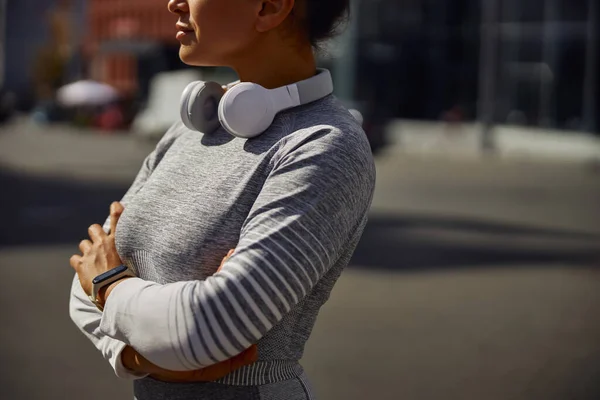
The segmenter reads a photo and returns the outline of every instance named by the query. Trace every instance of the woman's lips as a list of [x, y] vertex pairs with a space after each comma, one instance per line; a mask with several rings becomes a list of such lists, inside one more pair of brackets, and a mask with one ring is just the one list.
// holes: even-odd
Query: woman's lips
[[178, 31], [176, 35], [176, 39], [180, 40], [188, 36], [189, 35], [193, 34], [193, 31]]
[[178, 40], [183, 39], [190, 35], [194, 33], [194, 30], [192, 29], [188, 26], [181, 24], [177, 23], [176, 26], [177, 31], [176, 37]]

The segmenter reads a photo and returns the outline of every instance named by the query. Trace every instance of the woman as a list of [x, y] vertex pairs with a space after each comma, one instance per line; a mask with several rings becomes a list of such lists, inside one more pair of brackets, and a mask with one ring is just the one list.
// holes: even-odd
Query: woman
[[[80, 243], [81, 254], [71, 257], [71, 264], [77, 273], [73, 283], [70, 312], [73, 320], [110, 362], [118, 376], [133, 379], [136, 399], [314, 399], [299, 361], [321, 306], [325, 303], [336, 280], [349, 261], [364, 228], [374, 189], [375, 171], [366, 135], [351, 114], [331, 94], [327, 71], [316, 71], [313, 46], [327, 38], [348, 9], [348, 0], [170, 0], [168, 9], [179, 17], [177, 38], [181, 41], [180, 57], [188, 64], [198, 66], [229, 66], [238, 73], [241, 83], [231, 85], [219, 103], [219, 127], [207, 129], [215, 119], [196, 107], [201, 92], [191, 87], [182, 115], [185, 123], [174, 124], [151, 153], [121, 204], [112, 205], [109, 234], [96, 224], [89, 229], [90, 239]], [[263, 104], [270, 109], [282, 109], [271, 122], [251, 111]], [[248, 81], [272, 91], [259, 90]]]

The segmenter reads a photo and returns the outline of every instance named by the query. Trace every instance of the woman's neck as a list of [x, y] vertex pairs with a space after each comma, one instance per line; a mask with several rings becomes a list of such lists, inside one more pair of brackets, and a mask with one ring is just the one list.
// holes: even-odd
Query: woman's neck
[[263, 46], [261, 50], [255, 50], [250, 54], [239, 62], [233, 67], [242, 82], [252, 82], [260, 85], [268, 89], [272, 89], [284, 86], [307, 79], [315, 75], [316, 69], [316, 62], [314, 54], [311, 46], [295, 47], [286, 46], [275, 51], [269, 51], [267, 46]]

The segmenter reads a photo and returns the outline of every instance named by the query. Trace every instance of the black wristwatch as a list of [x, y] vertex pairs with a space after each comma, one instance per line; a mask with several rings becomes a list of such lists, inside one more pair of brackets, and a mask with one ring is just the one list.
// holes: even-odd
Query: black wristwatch
[[135, 277], [135, 275], [126, 265], [121, 265], [100, 275], [93, 279], [92, 284], [93, 284], [92, 293], [89, 298], [96, 307], [101, 311], [103, 311], [103, 305], [99, 302], [98, 298], [98, 294], [101, 289], [117, 281], [126, 277]]

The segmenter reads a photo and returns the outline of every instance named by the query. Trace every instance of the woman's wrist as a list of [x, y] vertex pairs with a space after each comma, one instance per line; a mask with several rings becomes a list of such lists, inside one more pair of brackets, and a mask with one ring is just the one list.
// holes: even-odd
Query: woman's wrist
[[103, 307], [106, 305], [106, 302], [111, 293], [114, 289], [117, 286], [121, 283], [130, 278], [131, 277], [126, 277], [114, 282], [111, 284], [100, 289], [97, 297], [100, 303]]

